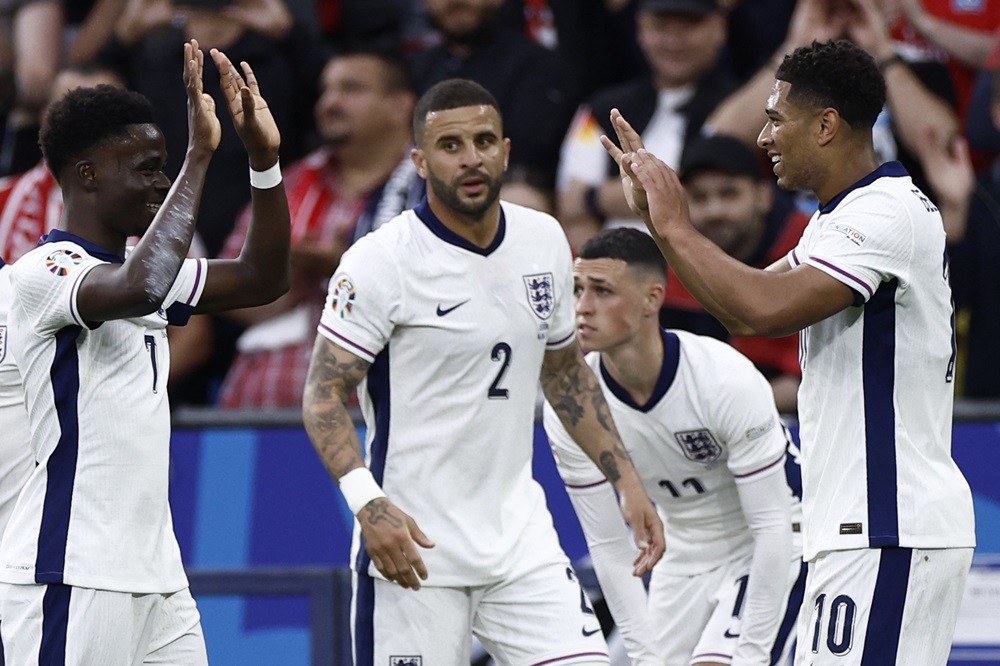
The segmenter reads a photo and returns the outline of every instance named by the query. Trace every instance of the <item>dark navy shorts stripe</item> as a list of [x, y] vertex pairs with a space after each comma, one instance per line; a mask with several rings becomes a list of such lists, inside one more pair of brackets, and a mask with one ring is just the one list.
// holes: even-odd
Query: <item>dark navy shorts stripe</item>
[[888, 664], [895, 664], [899, 642], [910, 572], [912, 549], [904, 548], [881, 548], [879, 566], [867, 628], [861, 666], [882, 666]]
[[39, 666], [62, 666], [66, 659], [66, 643], [71, 592], [72, 587], [60, 584], [48, 584], [43, 599], [43, 612], [42, 637], [39, 654]]
[[[355, 603], [354, 646], [355, 666], [374, 666], [374, 609], [375, 601], [374, 578], [364, 573], [357, 573], [357, 587]], [[363, 558], [367, 561], [367, 557]]]
[[779, 628], [771, 653], [770, 664], [774, 666], [778, 664], [787, 643], [791, 640], [795, 640], [793, 634], [795, 630], [800, 608], [804, 598], [808, 567], [807, 563], [801, 562], [799, 574], [789, 594], [786, 611]]

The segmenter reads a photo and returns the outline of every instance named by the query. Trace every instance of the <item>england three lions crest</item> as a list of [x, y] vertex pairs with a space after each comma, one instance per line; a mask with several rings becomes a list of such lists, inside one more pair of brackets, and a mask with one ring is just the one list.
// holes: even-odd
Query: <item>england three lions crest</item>
[[551, 272], [522, 276], [525, 285], [529, 304], [535, 315], [544, 320], [551, 316], [554, 306], [554, 278]]
[[719, 459], [723, 448], [718, 444], [708, 429], [674, 433], [675, 439], [680, 445], [686, 457], [691, 461], [709, 464]]

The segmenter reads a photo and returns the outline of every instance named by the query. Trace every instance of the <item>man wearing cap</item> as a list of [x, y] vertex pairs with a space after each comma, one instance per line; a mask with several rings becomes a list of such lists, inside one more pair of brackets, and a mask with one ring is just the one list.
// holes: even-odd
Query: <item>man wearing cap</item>
[[[808, 221], [808, 216], [796, 209], [788, 196], [776, 191], [773, 184], [765, 179], [753, 151], [734, 137], [717, 135], [710, 137], [699, 137], [686, 146], [680, 161], [679, 174], [685, 189], [692, 222], [699, 231], [731, 256], [748, 265], [764, 268], [794, 249]], [[670, 269], [660, 317], [663, 325], [725, 340], [750, 359], [771, 385], [779, 412], [786, 414], [795, 413], [801, 373], [798, 361], [798, 335], [775, 338], [753, 337], [731, 337], [725, 327], [702, 307]]]
[[620, 184], [617, 167], [608, 157], [599, 140], [601, 134], [614, 135], [608, 120], [611, 108], [617, 108], [632, 121], [648, 147], [669, 164], [677, 165], [685, 142], [696, 136], [706, 118], [737, 86], [736, 78], [718, 62], [727, 37], [727, 16], [718, 0], [641, 0], [636, 17], [637, 40], [649, 66], [650, 74], [600, 92], [579, 108], [563, 143], [556, 183], [559, 217], [575, 250], [605, 225], [642, 227], [642, 223], [628, 208]]

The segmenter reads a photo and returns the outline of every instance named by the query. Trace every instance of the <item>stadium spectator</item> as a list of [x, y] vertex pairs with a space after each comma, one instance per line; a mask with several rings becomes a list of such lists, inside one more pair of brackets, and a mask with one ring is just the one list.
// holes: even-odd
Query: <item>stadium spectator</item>
[[[763, 178], [754, 152], [737, 139], [721, 135], [693, 139], [682, 154], [678, 173], [685, 190], [692, 223], [697, 230], [733, 257], [750, 266], [765, 268], [786, 255], [798, 243], [809, 217], [795, 209], [788, 197], [776, 192], [773, 183]], [[750, 359], [770, 383], [779, 411], [788, 415], [795, 412], [801, 373], [798, 360], [798, 336], [794, 334], [778, 338], [730, 336], [724, 325], [707, 312], [687, 290], [671, 269], [666, 285], [661, 320], [662, 326], [685, 330], [725, 340]]]
[[[918, 186], [935, 194], [922, 168], [925, 150], [941, 151], [949, 144], [952, 136], [959, 131], [958, 119], [954, 111], [947, 73], [939, 63], [911, 62], [904, 59], [905, 48], [897, 53], [884, 13], [872, 0], [851, 0], [850, 4], [830, 0], [798, 0], [786, 40], [763, 69], [719, 106], [706, 122], [708, 131], [736, 136], [753, 147], [764, 119], [762, 113], [772, 85], [774, 71], [784, 56], [796, 48], [827, 39], [849, 38], [875, 58], [885, 79], [887, 90], [887, 103], [873, 130], [875, 151], [880, 162], [901, 161]], [[815, 200], [809, 196], [802, 204], [811, 213], [815, 208]], [[928, 146], [929, 141], [937, 142], [936, 146]]]
[[714, 0], [640, 0], [637, 18], [637, 38], [651, 70], [651, 74], [599, 93], [579, 108], [563, 143], [557, 184], [559, 217], [573, 248], [578, 248], [605, 224], [641, 226], [641, 222], [629, 210], [622, 193], [615, 166], [608, 158], [599, 140], [600, 132], [609, 133], [613, 130], [607, 123], [610, 109], [616, 107], [635, 120], [637, 127], [653, 150], [671, 164], [677, 165], [685, 140], [697, 135], [706, 117], [736, 86], [736, 82], [718, 61], [726, 38], [726, 18], [723, 8]]
[[[1000, 343], [1000, 256], [1000, 158], [974, 177], [966, 161], [961, 160], [962, 145], [960, 139], [956, 139], [956, 150], [942, 153], [937, 161], [928, 167], [928, 172], [955, 184], [953, 188], [938, 187], [939, 191], [952, 190], [957, 203], [966, 195], [968, 204], [968, 215], [964, 226], [949, 235], [949, 251], [951, 258], [951, 280], [957, 308], [962, 382], [960, 388], [963, 398], [1000, 400]], [[979, 144], [1000, 146], [1000, 69], [984, 72], [985, 93], [982, 106], [972, 105], [968, 122], [970, 129], [977, 128]]]
[[731, 258], [691, 227], [677, 174], [641, 146], [641, 139], [617, 112], [613, 118], [624, 153], [608, 139], [606, 146], [622, 166], [623, 184], [637, 213], [642, 214], [662, 251], [687, 288], [736, 335], [779, 335], [801, 330], [803, 379], [799, 398], [804, 524], [804, 558], [810, 563], [797, 644], [815, 649], [809, 660], [815, 665], [946, 663], [976, 539], [970, 487], [951, 456], [955, 344], [944, 227], [938, 210], [898, 163], [878, 164], [871, 129], [885, 102], [886, 85], [872, 56], [844, 39], [796, 49], [778, 67], [758, 145], [766, 151], [782, 189], [811, 189], [821, 204], [795, 250], [766, 270], [749, 267]]
[[[199, 616], [184, 573], [168, 504], [170, 417], [163, 376], [170, 359], [165, 331], [168, 321], [181, 324], [195, 311], [251, 306], [273, 300], [287, 288], [289, 230], [287, 205], [277, 162], [280, 136], [250, 68], [244, 62], [242, 77], [220, 51], [211, 52], [224, 81], [225, 104], [249, 156], [256, 218], [244, 252], [235, 262], [186, 259], [207, 166], [222, 134], [214, 100], [202, 88], [204, 56], [194, 40], [184, 46], [184, 81], [189, 100], [189, 144], [179, 176], [173, 184], [163, 172], [167, 151], [148, 99], [111, 86], [73, 90], [49, 109], [41, 135], [42, 153], [64, 192], [66, 228], [50, 231], [44, 243], [15, 262], [11, 277], [15, 297], [9, 325], [24, 383], [36, 465], [22, 491], [0, 546], [0, 611], [5, 649], [11, 663], [208, 663]], [[126, 239], [139, 235], [140, 242], [127, 250]]]
[[[289, 168], [284, 176], [292, 223], [291, 286], [289, 292], [268, 306], [229, 313], [248, 327], [237, 342], [237, 352], [221, 386], [218, 405], [227, 409], [300, 408], [314, 337], [330, 279], [344, 252], [355, 240], [419, 201], [424, 187], [410, 158], [412, 113], [415, 100], [401, 63], [389, 56], [360, 52], [332, 57], [323, 70], [320, 97], [315, 107], [316, 124], [324, 145]], [[246, 209], [221, 253], [222, 258], [236, 258], [243, 247], [252, 211]]]
[[[498, 199], [511, 142], [503, 138], [498, 104], [486, 88], [458, 78], [435, 85], [418, 101], [414, 115], [414, 163], [427, 184], [427, 199], [352, 245], [334, 275], [318, 333], [304, 399], [303, 415], [308, 435], [358, 520], [360, 547], [356, 550], [352, 620], [355, 664], [388, 663], [391, 655], [419, 655], [426, 664], [468, 664], [472, 632], [500, 663], [608, 664], [608, 654], [600, 628], [555, 534], [542, 491], [531, 475], [533, 421], [539, 382], [568, 429], [621, 494], [621, 510], [641, 547], [633, 573], [643, 575], [663, 554], [662, 526], [621, 443], [595, 379], [575, 343], [570, 252], [558, 223], [547, 215]], [[367, 468], [345, 401], [364, 380], [359, 396], [367, 422]]]
[[[173, 77], [173, 64], [180, 56], [178, 45], [186, 39], [197, 39], [204, 47], [225, 49], [235, 62], [252, 62], [261, 85], [269, 91], [270, 109], [283, 134], [282, 156], [288, 163], [306, 153], [304, 131], [312, 126], [308, 118], [314, 102], [319, 70], [318, 43], [302, 21], [297, 21], [285, 0], [237, 0], [213, 5], [195, 0], [126, 0], [112, 35], [101, 55], [122, 72], [129, 88], [146, 96], [154, 105], [158, 125], [163, 128], [171, 161], [165, 173], [173, 177], [180, 165], [172, 157], [184, 155], [185, 96]], [[248, 186], [242, 166], [246, 156], [227, 117], [222, 117], [223, 137], [206, 178], [206, 188], [212, 195], [205, 198], [199, 210], [198, 231], [210, 256], [216, 256], [233, 228], [238, 215], [248, 201]], [[205, 81], [207, 91], [219, 100], [223, 96], [213, 76]]]
[[473, 79], [491, 92], [499, 102], [504, 120], [504, 134], [511, 139], [512, 150], [502, 195], [505, 200], [548, 211], [552, 210], [552, 192], [561, 138], [570, 119], [575, 102], [570, 98], [569, 81], [559, 56], [496, 18], [504, 0], [425, 0], [426, 15], [441, 37], [441, 44], [408, 55], [416, 91], [421, 94], [440, 81], [455, 77]]

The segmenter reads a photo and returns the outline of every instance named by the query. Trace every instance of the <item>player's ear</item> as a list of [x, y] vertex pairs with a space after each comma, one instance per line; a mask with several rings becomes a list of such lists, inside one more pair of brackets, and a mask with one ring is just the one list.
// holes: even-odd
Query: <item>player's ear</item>
[[662, 280], [651, 279], [647, 282], [646, 295], [644, 306], [644, 314], [654, 316], [658, 318], [660, 309], [663, 303], [665, 289], [665, 285]]
[[817, 143], [821, 146], [825, 146], [833, 140], [839, 130], [841, 119], [839, 113], [836, 109], [828, 107], [821, 111], [818, 118], [817, 136]]
[[97, 187], [96, 170], [92, 161], [88, 160], [80, 160], [74, 166], [74, 173], [76, 177], [85, 191], [94, 191]]
[[424, 154], [422, 150], [418, 148], [412, 148], [410, 154], [411, 160], [415, 166], [418, 173], [424, 180], [428, 180], [428, 173], [426, 167], [426, 162]]

